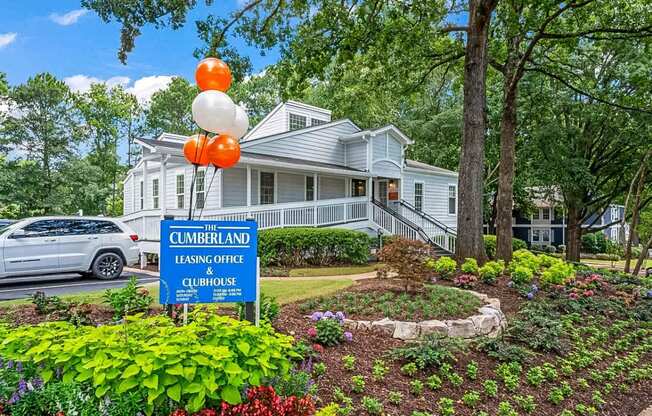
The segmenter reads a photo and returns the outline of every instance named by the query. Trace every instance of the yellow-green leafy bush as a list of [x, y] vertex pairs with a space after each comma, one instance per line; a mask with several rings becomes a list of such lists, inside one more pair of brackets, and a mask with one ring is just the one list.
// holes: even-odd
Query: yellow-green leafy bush
[[491, 261], [484, 264], [479, 270], [479, 275], [481, 280], [485, 283], [491, 284], [495, 282], [502, 274], [504, 269], [504, 261], [501, 260], [497, 261]]
[[460, 269], [463, 273], [477, 275], [479, 270], [479, 267], [476, 259], [474, 258], [466, 258], [462, 265], [461, 265]]
[[150, 415], [155, 406], [169, 399], [193, 411], [200, 410], [208, 398], [235, 404], [240, 402], [243, 386], [260, 385], [263, 379], [287, 375], [290, 367], [289, 357], [297, 355], [292, 350], [292, 338], [276, 332], [269, 324], [258, 327], [226, 317], [197, 312], [192, 314], [192, 323], [178, 328], [166, 317], [128, 317], [126, 324], [95, 327], [86, 326], [78, 327], [65, 322], [57, 322], [14, 328], [0, 326], [0, 356], [32, 362], [42, 366], [40, 373], [45, 382], [52, 380], [57, 372], [61, 372], [64, 382], [92, 382], [97, 397], [140, 390], [147, 397], [146, 412]]
[[432, 259], [428, 260], [426, 264], [429, 267], [443, 279], [450, 279], [455, 273], [457, 269], [457, 264], [455, 260], [449, 257], [443, 256], [436, 260]]
[[552, 285], [563, 285], [571, 281], [575, 278], [575, 270], [572, 264], [560, 261], [554, 264], [542, 273], [540, 279], [541, 284], [545, 286]]
[[528, 250], [522, 249], [523, 250], [518, 250], [513, 253], [512, 260], [510, 264], [510, 271], [514, 271], [516, 267], [524, 267], [529, 269], [533, 274], [538, 272], [541, 265], [540, 259], [534, 254]]

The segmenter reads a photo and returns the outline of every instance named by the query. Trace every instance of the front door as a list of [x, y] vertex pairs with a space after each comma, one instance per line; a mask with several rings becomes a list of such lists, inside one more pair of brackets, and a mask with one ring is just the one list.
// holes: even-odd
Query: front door
[[387, 180], [380, 180], [377, 182], [378, 186], [378, 191], [377, 200], [380, 201], [383, 205], [387, 205], [388, 201], [388, 184]]
[[5, 241], [4, 252], [5, 271], [10, 274], [38, 274], [55, 273], [59, 271], [59, 250], [58, 239], [60, 227], [60, 220], [40, 220], [27, 225], [23, 228], [24, 234], [20, 235], [16, 234], [8, 237]]

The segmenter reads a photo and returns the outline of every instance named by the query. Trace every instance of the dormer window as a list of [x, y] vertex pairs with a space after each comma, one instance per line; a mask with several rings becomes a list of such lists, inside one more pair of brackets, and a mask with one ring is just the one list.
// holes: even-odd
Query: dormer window
[[319, 119], [313, 118], [311, 118], [311, 126], [315, 126], [325, 124], [327, 123], [327, 121]]
[[307, 125], [307, 117], [291, 113], [289, 115], [289, 130], [291, 131], [305, 128]]

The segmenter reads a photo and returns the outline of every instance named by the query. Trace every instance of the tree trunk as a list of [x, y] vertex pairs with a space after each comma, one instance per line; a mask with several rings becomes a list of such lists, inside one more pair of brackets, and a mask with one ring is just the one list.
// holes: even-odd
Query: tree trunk
[[469, 21], [465, 54], [464, 75], [463, 133], [458, 182], [459, 195], [458, 234], [456, 249], [456, 258], [461, 259], [472, 257], [483, 263], [487, 260], [483, 237], [483, 207], [484, 145], [486, 126], [486, 81], [488, 32], [492, 12], [496, 6], [497, 0], [470, 0], [469, 5]]
[[[496, 252], [496, 258], [509, 263], [512, 258], [512, 241], [513, 231], [512, 227], [513, 197], [513, 185], [515, 173], [515, 156], [517, 116], [517, 91], [518, 81], [514, 79], [515, 58], [509, 57], [505, 66], [504, 77], [504, 96], [501, 123], [500, 140], [500, 163], [497, 199], [496, 230], [497, 239]], [[515, 38], [512, 43], [516, 42]]]
[[648, 253], [651, 248], [652, 250], [652, 237], [650, 237], [647, 242], [644, 246], [639, 256], [633, 272], [634, 275], [638, 275], [642, 267], [643, 263], [648, 256]]
[[581, 222], [582, 222], [579, 214], [579, 210], [575, 207], [568, 207], [567, 243], [566, 261], [580, 262], [581, 242], [582, 233]]
[[629, 273], [630, 271], [632, 250], [632, 245], [638, 224], [639, 220], [639, 212], [642, 194], [643, 193], [646, 176], [646, 169], [647, 163], [650, 153], [648, 152], [642, 160], [643, 167], [640, 172], [639, 181], [637, 187], [634, 204], [632, 208], [632, 219], [629, 237], [626, 244], [625, 251], [625, 261], [624, 272]]

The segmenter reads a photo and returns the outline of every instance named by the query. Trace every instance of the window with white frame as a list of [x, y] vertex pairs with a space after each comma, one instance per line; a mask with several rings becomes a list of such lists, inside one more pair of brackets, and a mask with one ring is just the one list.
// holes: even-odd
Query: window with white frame
[[619, 209], [618, 207], [611, 207], [611, 221], [618, 221], [620, 220]]
[[152, 189], [153, 205], [153, 209], [158, 209], [159, 207], [159, 179], [155, 177], [152, 181]]
[[273, 172], [260, 172], [260, 205], [269, 204], [275, 204], [275, 176]]
[[448, 213], [452, 215], [456, 214], [457, 206], [457, 186], [455, 185], [449, 185], [448, 190]]
[[290, 131], [304, 128], [307, 126], [307, 118], [308, 117], [300, 115], [291, 113], [289, 115], [289, 127]]
[[306, 176], [305, 187], [306, 185], [305, 193], [305, 197], [306, 201], [311, 201], [315, 199], [314, 196], [315, 196], [314, 191], [315, 187], [314, 180], [314, 176]]
[[353, 197], [357, 197], [366, 196], [366, 185], [367, 181], [362, 179], [352, 179], [351, 182], [351, 196]]
[[533, 228], [531, 237], [532, 239], [532, 243], [536, 243], [545, 244], [550, 243], [550, 238], [551, 236], [550, 229], [542, 228]]
[[541, 218], [544, 220], [550, 220], [550, 209], [549, 207], [540, 208], [542, 213]]
[[139, 195], [140, 199], [140, 209], [143, 210], [144, 208], [144, 182], [145, 181], [141, 180], [139, 186], [140, 184], [140, 191]]
[[195, 187], [196, 191], [196, 208], [203, 209], [205, 204], [205, 170], [199, 170], [197, 171]]
[[314, 118], [311, 118], [311, 126], [315, 126], [320, 125], [327, 123], [327, 121]]
[[421, 182], [415, 182], [414, 185], [414, 206], [418, 211], [422, 211], [423, 209], [423, 183]]
[[177, 208], [181, 209], [184, 208], [185, 192], [185, 175], [183, 174], [178, 174], [176, 177], [176, 190], [177, 204]]

